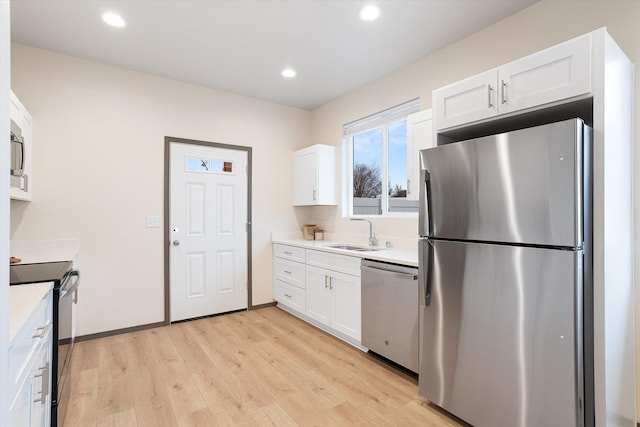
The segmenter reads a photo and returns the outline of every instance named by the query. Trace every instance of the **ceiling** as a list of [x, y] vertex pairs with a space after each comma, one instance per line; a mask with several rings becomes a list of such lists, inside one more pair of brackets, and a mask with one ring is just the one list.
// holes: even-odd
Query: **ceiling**
[[[313, 109], [425, 56], [533, 4], [536, 0], [377, 0], [370, 1], [348, 0], [10, 0], [12, 41], [126, 68], [304, 109]], [[378, 20], [368, 22], [359, 19], [359, 10], [369, 2], [378, 5], [382, 11]], [[107, 10], [119, 13], [127, 23], [123, 28], [108, 27], [100, 17]], [[296, 78], [286, 79], [279, 74], [286, 66], [297, 70]]]

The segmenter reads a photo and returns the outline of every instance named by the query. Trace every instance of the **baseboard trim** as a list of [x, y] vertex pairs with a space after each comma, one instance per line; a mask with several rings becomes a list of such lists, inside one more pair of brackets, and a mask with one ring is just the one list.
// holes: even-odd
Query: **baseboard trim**
[[[150, 324], [142, 325], [131, 327], [108, 331], [80, 336], [76, 337], [75, 341], [78, 342], [86, 341], [133, 332], [149, 329], [166, 326], [165, 322], [157, 322]], [[251, 306], [248, 310], [253, 310], [276, 306], [275, 300], [274, 302]], [[223, 314], [229, 314], [234, 312], [229, 312], [208, 316], [204, 316], [201, 318], [212, 317]], [[183, 321], [173, 322], [175, 323], [200, 319], [199, 318], [195, 318], [193, 319], [187, 319]], [[244, 310], [237, 310], [239, 311], [245, 311]]]
[[273, 301], [273, 302], [262, 304], [250, 306], [249, 310], [254, 310], [259, 309], [276, 306], [276, 301]]
[[133, 332], [149, 329], [160, 327], [166, 325], [163, 321], [150, 324], [142, 325], [131, 327], [108, 331], [92, 334], [85, 335], [76, 337], [75, 341], [78, 342], [86, 341], [101, 338], [123, 334]]

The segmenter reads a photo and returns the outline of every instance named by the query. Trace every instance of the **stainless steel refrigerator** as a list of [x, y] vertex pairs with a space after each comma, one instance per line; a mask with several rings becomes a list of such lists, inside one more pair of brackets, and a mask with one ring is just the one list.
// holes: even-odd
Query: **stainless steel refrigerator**
[[549, 426], [580, 426], [593, 424], [593, 388], [591, 210], [591, 129], [578, 119], [564, 121], [440, 146], [421, 151], [422, 178], [419, 227], [421, 325], [419, 387], [421, 395], [465, 421], [479, 427]]

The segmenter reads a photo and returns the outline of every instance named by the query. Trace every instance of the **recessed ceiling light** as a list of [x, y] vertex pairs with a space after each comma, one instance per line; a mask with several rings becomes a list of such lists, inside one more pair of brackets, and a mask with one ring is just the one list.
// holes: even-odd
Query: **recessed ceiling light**
[[109, 25], [116, 27], [123, 27], [125, 26], [125, 22], [123, 18], [119, 15], [115, 13], [111, 12], [107, 12], [102, 15], [102, 17], [103, 21]]
[[366, 21], [370, 21], [374, 20], [378, 18], [380, 14], [380, 8], [374, 5], [368, 5], [361, 9], [360, 13], [360, 17], [364, 20]]
[[296, 71], [290, 68], [287, 68], [282, 71], [282, 76], [288, 78], [292, 78], [296, 76]]

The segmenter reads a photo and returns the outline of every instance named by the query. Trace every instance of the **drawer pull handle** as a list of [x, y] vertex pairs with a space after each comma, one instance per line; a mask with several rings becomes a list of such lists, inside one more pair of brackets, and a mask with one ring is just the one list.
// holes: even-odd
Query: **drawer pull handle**
[[325, 275], [324, 285], [325, 289], [329, 287], [328, 286], [327, 280], [329, 276]]
[[507, 84], [503, 79], [501, 82], [501, 102], [502, 104], [506, 104], [507, 103], [506, 94], [506, 88]]
[[292, 296], [288, 294], [285, 293], [284, 296], [288, 298], [291, 298]]
[[292, 255], [292, 252], [285, 251], [284, 254], [288, 255]]
[[292, 274], [292, 272], [290, 271], [284, 270], [286, 271], [282, 271], [287, 274]]
[[46, 398], [49, 393], [49, 362], [45, 366], [38, 368], [40, 373], [34, 375], [34, 378], [42, 378], [42, 384], [41, 391], [37, 393], [41, 395], [39, 398], [34, 400], [34, 403], [38, 403], [45, 404], [46, 402]]
[[45, 334], [48, 329], [49, 325], [45, 325], [45, 326], [38, 327], [36, 330], [36, 333], [31, 337], [34, 338], [40, 338], [44, 337]]

